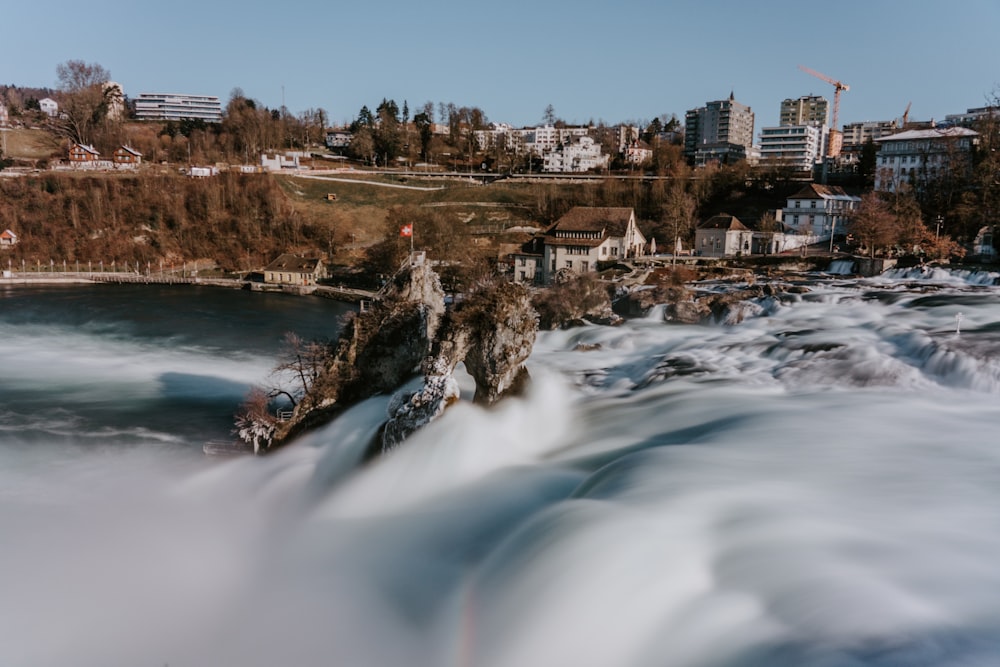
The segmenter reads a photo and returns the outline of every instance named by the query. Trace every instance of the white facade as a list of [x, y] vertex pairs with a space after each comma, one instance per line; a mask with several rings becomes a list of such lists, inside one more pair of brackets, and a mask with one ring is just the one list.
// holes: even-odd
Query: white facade
[[265, 153], [261, 154], [261, 166], [269, 172], [279, 172], [284, 169], [300, 169], [300, 158], [304, 157], [304, 153], [296, 151], [290, 151], [283, 154], [279, 153]]
[[213, 123], [221, 122], [222, 118], [221, 104], [218, 97], [213, 96], [178, 94], [148, 93], [141, 93], [135, 100], [136, 117], [140, 120], [159, 120], [164, 121], [197, 120]]
[[875, 190], [894, 192], [901, 184], [907, 183], [919, 188], [952, 170], [963, 170], [968, 167], [973, 146], [978, 142], [978, 132], [960, 127], [950, 127], [907, 131], [874, 140], [879, 147], [876, 167]]
[[545, 241], [542, 265], [544, 283], [551, 282], [558, 271], [565, 270], [580, 273], [596, 271], [599, 262], [621, 260], [641, 255], [646, 244], [646, 239], [637, 226], [633, 209], [622, 208], [600, 208], [574, 207], [548, 231]]
[[845, 233], [851, 212], [858, 207], [861, 198], [849, 195], [840, 187], [810, 184], [788, 199], [786, 207], [782, 210], [782, 220], [786, 228], [796, 235], [808, 237], [810, 244], [832, 239], [832, 235]]
[[9, 116], [7, 108], [4, 104], [0, 103], [0, 126], [4, 126], [8, 124], [9, 120]]
[[527, 128], [515, 131], [515, 136], [519, 136], [518, 143], [528, 152], [538, 155], [542, 155], [556, 148], [561, 144], [567, 144], [575, 138], [587, 137], [590, 128], [584, 127], [565, 127], [541, 126], [543, 127]]
[[768, 165], [789, 167], [798, 171], [811, 171], [816, 163], [822, 160], [826, 128], [813, 125], [790, 125], [776, 127], [762, 128], [760, 138], [760, 149], [759, 162], [763, 165]]
[[609, 156], [602, 154], [601, 146], [588, 136], [582, 136], [547, 152], [544, 156], [543, 171], [548, 172], [567, 172], [578, 173], [607, 168], [609, 161]]
[[59, 111], [59, 104], [52, 99], [47, 97], [39, 100], [39, 107], [42, 112], [51, 117], [57, 116]]

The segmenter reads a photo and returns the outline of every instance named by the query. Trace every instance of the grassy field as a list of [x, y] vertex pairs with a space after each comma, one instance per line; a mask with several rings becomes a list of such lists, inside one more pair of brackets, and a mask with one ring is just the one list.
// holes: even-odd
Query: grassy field
[[60, 141], [49, 132], [44, 130], [22, 129], [9, 129], [3, 131], [6, 143], [6, 156], [14, 159], [33, 160], [47, 159], [57, 152], [61, 151]]
[[[383, 238], [389, 210], [395, 207], [406, 209], [445, 208], [458, 214], [470, 229], [496, 232], [511, 227], [526, 225], [541, 226], [537, 214], [538, 186], [530, 184], [512, 184], [503, 182], [487, 185], [459, 180], [421, 179], [359, 174], [355, 176], [335, 176], [336, 181], [287, 175], [278, 176], [277, 181], [303, 218], [322, 224], [335, 225], [339, 236], [346, 232], [352, 245], [365, 245]], [[326, 199], [328, 194], [337, 195], [335, 200]]]

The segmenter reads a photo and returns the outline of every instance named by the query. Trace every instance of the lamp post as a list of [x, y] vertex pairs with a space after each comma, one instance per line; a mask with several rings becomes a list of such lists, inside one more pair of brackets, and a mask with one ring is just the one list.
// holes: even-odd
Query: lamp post
[[936, 241], [939, 241], [940, 234], [940, 230], [943, 223], [943, 218], [940, 214], [936, 218]]

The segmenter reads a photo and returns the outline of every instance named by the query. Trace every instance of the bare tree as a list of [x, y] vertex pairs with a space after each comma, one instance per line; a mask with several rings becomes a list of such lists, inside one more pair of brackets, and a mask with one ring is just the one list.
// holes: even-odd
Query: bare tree
[[876, 250], [894, 241], [896, 234], [896, 217], [878, 194], [874, 192], [864, 194], [858, 208], [851, 212], [849, 227], [851, 233], [855, 235], [862, 244], [868, 247], [871, 257], [875, 258]]
[[73, 141], [86, 144], [92, 142], [94, 129], [106, 117], [108, 108], [104, 84], [110, 80], [110, 73], [98, 63], [86, 63], [81, 60], [70, 60], [57, 66], [57, 72], [61, 101], [60, 117], [56, 122], [58, 129]]
[[305, 340], [293, 332], [286, 332], [284, 341], [277, 365], [271, 370], [276, 383], [268, 393], [268, 398], [286, 397], [294, 407], [309, 390], [312, 385], [321, 374], [332, 356], [332, 348], [328, 341], [318, 340]]
[[266, 391], [258, 387], [253, 386], [235, 416], [235, 428], [233, 433], [244, 442], [252, 446], [255, 454], [259, 453], [270, 445], [278, 422], [270, 410], [270, 400]]

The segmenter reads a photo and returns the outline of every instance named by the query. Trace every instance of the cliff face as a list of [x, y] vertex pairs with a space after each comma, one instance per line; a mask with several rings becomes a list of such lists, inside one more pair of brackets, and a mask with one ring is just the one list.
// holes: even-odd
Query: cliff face
[[279, 425], [265, 451], [282, 445], [300, 433], [330, 420], [343, 408], [373, 395], [391, 393], [419, 372], [425, 377], [421, 390], [392, 398], [380, 446], [382, 452], [395, 447], [410, 434], [442, 413], [446, 407], [459, 399], [458, 384], [452, 373], [461, 361], [476, 382], [475, 402], [489, 405], [520, 386], [527, 376], [523, 364], [531, 353], [539, 321], [524, 287], [504, 281], [483, 283], [465, 295], [461, 302], [448, 311], [438, 275], [418, 256], [393, 277], [382, 299], [369, 310], [357, 314], [345, 327], [328, 363], [298, 404], [291, 419]]
[[410, 434], [433, 419], [459, 398], [459, 389], [452, 373], [461, 361], [476, 383], [474, 402], [489, 406], [504, 396], [518, 391], [527, 379], [527, 372], [523, 365], [531, 352], [538, 329], [538, 317], [532, 306], [528, 292], [523, 286], [505, 281], [482, 283], [467, 294], [461, 304], [447, 314], [431, 353], [423, 363], [424, 383], [420, 390], [397, 398], [389, 407], [389, 419], [383, 431], [382, 451], [386, 452], [396, 446]]

